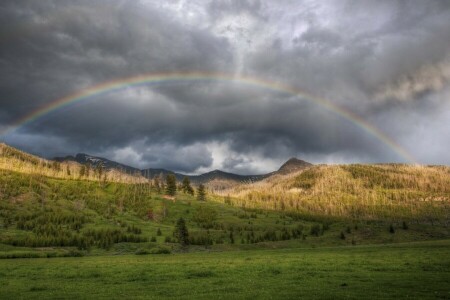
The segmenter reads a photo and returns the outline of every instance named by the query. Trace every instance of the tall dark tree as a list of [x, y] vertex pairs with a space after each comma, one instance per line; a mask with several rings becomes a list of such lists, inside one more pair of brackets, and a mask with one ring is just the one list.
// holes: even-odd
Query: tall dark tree
[[174, 234], [178, 241], [182, 247], [185, 247], [189, 245], [189, 235], [187, 227], [185, 221], [181, 216], [177, 221]]
[[190, 183], [190, 181], [189, 177], [185, 176], [183, 179], [182, 183], [182, 187], [181, 188], [183, 192], [188, 194], [193, 195], [194, 193], [194, 191]]
[[206, 201], [206, 195], [205, 186], [202, 184], [200, 184], [197, 189], [197, 199], [200, 201]]
[[168, 174], [166, 177], [166, 193], [171, 196], [175, 196], [176, 192], [176, 178], [174, 174]]

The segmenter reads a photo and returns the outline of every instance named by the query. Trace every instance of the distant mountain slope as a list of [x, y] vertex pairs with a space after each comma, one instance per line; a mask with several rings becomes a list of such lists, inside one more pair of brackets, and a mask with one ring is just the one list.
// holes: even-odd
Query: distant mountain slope
[[59, 162], [68, 161], [74, 161], [81, 164], [91, 164], [92, 166], [96, 166], [100, 163], [107, 169], [116, 169], [125, 171], [125, 172], [134, 174], [139, 171], [145, 178], [153, 178], [157, 176], [161, 176], [164, 177], [169, 174], [174, 174], [179, 182], [186, 176], [189, 177], [193, 184], [206, 184], [211, 183], [216, 187], [229, 187], [236, 184], [256, 182], [276, 174], [287, 174], [301, 170], [313, 165], [297, 158], [292, 158], [282, 165], [279, 170], [270, 173], [257, 175], [242, 175], [216, 170], [198, 175], [186, 175], [181, 173], [177, 173], [170, 170], [158, 168], [151, 168], [140, 170], [136, 168], [100, 157], [81, 153], [75, 156], [57, 157], [54, 159]]
[[193, 184], [209, 184], [212, 189], [222, 189], [231, 187], [239, 184], [256, 182], [275, 175], [284, 175], [299, 171], [312, 166], [312, 164], [296, 158], [291, 158], [280, 167], [279, 170], [267, 174], [251, 175], [242, 175], [216, 170], [198, 175], [187, 175], [174, 172], [170, 170], [158, 168], [150, 168], [141, 170], [137, 168], [101, 157], [82, 153], [77, 154], [74, 156], [56, 157], [52, 160], [44, 159], [27, 153], [5, 144], [0, 144], [0, 156], [5, 159], [2, 165], [9, 165], [8, 169], [14, 170], [16, 168], [7, 163], [7, 158], [22, 162], [21, 168], [25, 170], [23, 164], [28, 164], [27, 170], [34, 173], [42, 173], [45, 168], [45, 173], [51, 174], [47, 169], [53, 169], [52, 174], [57, 177], [65, 176], [64, 172], [74, 173], [78, 174], [81, 165], [89, 165], [94, 169], [100, 165], [109, 172], [115, 172], [134, 176], [138, 175], [147, 178], [153, 178], [157, 176], [164, 177], [169, 174], [174, 174], [179, 182], [186, 176], [189, 177]]
[[129, 173], [142, 172], [139, 169], [123, 164], [104, 158], [90, 155], [82, 153], [80, 153], [75, 156], [55, 157], [54, 160], [59, 162], [70, 161], [74, 161], [81, 164], [89, 164], [95, 167], [100, 164], [107, 169], [115, 169], [123, 171]]

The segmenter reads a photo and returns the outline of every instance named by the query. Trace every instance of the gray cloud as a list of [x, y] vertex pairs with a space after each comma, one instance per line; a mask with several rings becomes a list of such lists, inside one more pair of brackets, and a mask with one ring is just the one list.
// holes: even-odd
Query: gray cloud
[[[357, 114], [404, 147], [421, 162], [449, 164], [450, 160], [443, 150], [450, 146], [448, 103], [450, 42], [450, 5], [445, 1], [322, 1], [318, 3], [313, 1], [214, 1], [164, 2], [147, 0], [139, 2], [119, 1], [21, 1], [1, 1], [0, 14], [0, 129], [61, 97], [105, 81], [146, 73], [197, 71], [217, 72], [257, 77], [288, 84]], [[291, 95], [237, 82], [198, 81], [194, 82], [176, 82], [127, 88], [102, 95], [49, 114], [0, 139], [46, 157], [84, 152], [100, 155], [139, 167], [160, 167], [193, 173], [219, 168], [243, 174], [270, 171], [292, 155], [316, 162], [376, 162], [405, 160], [390, 148], [353, 123], [315, 103], [311, 97], [296, 98]]]

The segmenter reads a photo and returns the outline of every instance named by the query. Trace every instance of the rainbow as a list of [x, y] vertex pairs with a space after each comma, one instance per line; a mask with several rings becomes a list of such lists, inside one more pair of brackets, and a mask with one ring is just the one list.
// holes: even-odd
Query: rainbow
[[299, 98], [303, 98], [309, 100], [334, 113], [348, 120], [366, 132], [375, 137], [397, 154], [405, 160], [412, 163], [416, 163], [416, 160], [402, 147], [381, 131], [354, 113], [336, 105], [329, 101], [319, 97], [315, 96], [296, 88], [277, 82], [254, 77], [218, 73], [200, 72], [172, 72], [170, 73], [158, 73], [144, 74], [105, 82], [79, 91], [56, 100], [47, 105], [42, 107], [19, 119], [1, 133], [0, 131], [0, 137], [4, 136], [52, 112], [66, 107], [74, 103], [90, 99], [100, 95], [114, 92], [124, 88], [142, 85], [156, 85], [164, 83], [178, 82], [219, 81], [226, 82], [236, 82], [242, 84], [288, 94]]

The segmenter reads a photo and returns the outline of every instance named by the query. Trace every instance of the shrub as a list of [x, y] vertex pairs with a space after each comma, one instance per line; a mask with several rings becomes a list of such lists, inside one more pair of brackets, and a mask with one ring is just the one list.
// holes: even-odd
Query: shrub
[[389, 228], [389, 232], [393, 234], [395, 233], [395, 229], [393, 225], [391, 224]]
[[407, 223], [404, 221], [402, 223], [402, 227], [404, 230], [408, 230], [408, 228], [409, 228]]
[[171, 252], [171, 250], [170, 249], [166, 247], [160, 246], [161, 247], [157, 247], [150, 250], [150, 254], [170, 254]]
[[139, 249], [134, 253], [137, 255], [146, 255], [150, 253], [148, 250], [144, 249]]
[[319, 236], [321, 233], [321, 226], [317, 224], [314, 224], [311, 228], [310, 230], [310, 234], [314, 236]]

